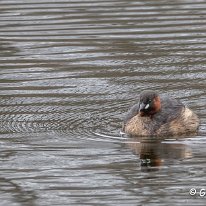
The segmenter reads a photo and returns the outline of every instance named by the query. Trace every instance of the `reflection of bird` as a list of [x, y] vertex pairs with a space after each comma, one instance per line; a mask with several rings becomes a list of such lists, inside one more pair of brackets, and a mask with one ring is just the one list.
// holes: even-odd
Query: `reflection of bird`
[[139, 99], [139, 103], [133, 106], [129, 111], [125, 119], [123, 127], [123, 131], [131, 135], [140, 136], [149, 136], [180, 135], [193, 133], [197, 131], [199, 124], [199, 119], [195, 113], [187, 107], [177, 100], [167, 97], [161, 97], [155, 92], [148, 90], [141, 92]]
[[160, 166], [164, 165], [171, 164], [171, 161], [180, 159], [184, 159], [191, 158], [192, 156], [192, 150], [186, 145], [178, 143], [173, 143], [169, 141], [168, 143], [162, 143], [161, 141], [152, 139], [147, 139], [140, 142], [137, 141], [139, 140], [134, 138], [132, 142], [128, 142], [127, 144], [129, 147], [134, 153], [135, 154], [139, 156], [142, 170], [151, 171], [158, 170]]

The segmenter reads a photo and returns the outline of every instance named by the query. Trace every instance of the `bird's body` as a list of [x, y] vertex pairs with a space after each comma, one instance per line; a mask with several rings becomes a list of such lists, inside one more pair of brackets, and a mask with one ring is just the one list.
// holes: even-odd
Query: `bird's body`
[[175, 136], [193, 133], [197, 131], [199, 124], [199, 118], [194, 112], [177, 100], [169, 97], [161, 97], [156, 93], [152, 91], [145, 91], [140, 94], [140, 98], [139, 103], [133, 106], [129, 111], [125, 119], [123, 127], [124, 132], [131, 135], [140, 136]]

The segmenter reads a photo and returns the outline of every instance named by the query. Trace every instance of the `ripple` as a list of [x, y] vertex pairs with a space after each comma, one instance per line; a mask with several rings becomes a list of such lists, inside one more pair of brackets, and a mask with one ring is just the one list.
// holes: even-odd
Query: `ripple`
[[[78, 0], [62, 1], [37, 0], [33, 1], [17, 0], [1, 0], [0, 5], [0, 66], [0, 142], [2, 146], [1, 158], [1, 201], [7, 205], [23, 204], [28, 205], [53, 205], [77, 205], [81, 204], [96, 205], [108, 205], [118, 204], [126, 205], [149, 204], [178, 205], [189, 200], [186, 194], [190, 185], [205, 186], [203, 179], [205, 172], [205, 136], [206, 131], [205, 92], [206, 75], [205, 64], [206, 32], [206, 2], [201, 0], [158, 1]], [[142, 142], [138, 139], [129, 138], [124, 134], [120, 134], [122, 120], [128, 109], [137, 102], [140, 91], [148, 88], [159, 91], [162, 95], [168, 95], [179, 99], [194, 110], [201, 117], [200, 135], [179, 140], [166, 140], [162, 142]], [[144, 169], [141, 165], [152, 152], [152, 159], [161, 164], [157, 167]], [[189, 199], [190, 204], [205, 205], [202, 198]]]

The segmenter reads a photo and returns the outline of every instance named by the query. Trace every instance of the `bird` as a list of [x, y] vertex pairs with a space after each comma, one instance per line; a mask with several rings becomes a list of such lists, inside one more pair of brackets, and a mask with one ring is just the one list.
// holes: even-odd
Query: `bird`
[[170, 136], [180, 136], [189, 134], [193, 134], [197, 132], [199, 127], [200, 121], [199, 117], [189, 108], [177, 99], [166, 96], [162, 96], [158, 94], [158, 92], [151, 90], [145, 90], [140, 93], [138, 103], [131, 107], [124, 119], [122, 129], [123, 132], [129, 135], [136, 136], [147, 136], [145, 137], [156, 136], [158, 137], [163, 136], [167, 137]]

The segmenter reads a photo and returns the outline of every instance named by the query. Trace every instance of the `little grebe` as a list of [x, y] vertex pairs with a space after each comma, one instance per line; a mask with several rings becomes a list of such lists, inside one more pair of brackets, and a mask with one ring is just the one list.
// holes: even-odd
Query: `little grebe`
[[178, 100], [167, 97], [161, 97], [155, 92], [148, 90], [140, 92], [139, 103], [133, 106], [129, 111], [124, 121], [123, 126], [123, 131], [128, 134], [136, 136], [174, 136], [188, 134], [196, 132], [198, 128], [199, 124], [199, 119], [197, 115], [191, 110], [180, 102]]

